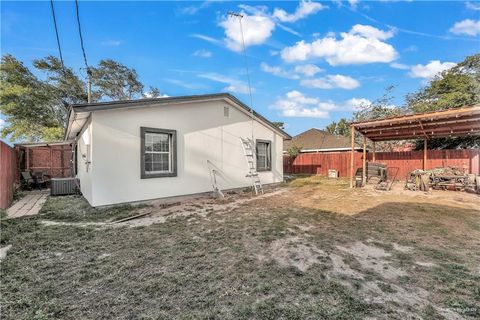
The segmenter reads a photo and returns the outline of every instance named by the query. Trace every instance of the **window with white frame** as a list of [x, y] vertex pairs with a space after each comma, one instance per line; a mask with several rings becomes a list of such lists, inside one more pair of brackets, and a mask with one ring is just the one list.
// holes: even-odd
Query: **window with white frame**
[[141, 127], [141, 177], [144, 178], [167, 177], [176, 176], [176, 131], [172, 130]]
[[267, 171], [271, 170], [271, 141], [267, 140], [257, 140], [256, 143], [256, 155], [257, 171]]

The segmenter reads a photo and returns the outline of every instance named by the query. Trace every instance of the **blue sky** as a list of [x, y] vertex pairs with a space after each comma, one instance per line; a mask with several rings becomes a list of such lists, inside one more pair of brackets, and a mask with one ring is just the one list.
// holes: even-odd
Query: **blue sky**
[[[284, 121], [289, 134], [297, 134], [312, 127], [323, 128], [329, 123], [342, 117], [349, 118], [357, 106], [380, 97], [388, 85], [396, 85], [394, 104], [402, 105], [405, 95], [425, 85], [436, 72], [449, 68], [469, 55], [480, 52], [480, 2], [347, 1], [343, 2], [230, 2], [213, 1], [200, 2], [79, 2], [86, 52], [90, 65], [106, 58], [114, 59], [136, 69], [143, 84], [159, 87], [162, 93], [171, 96], [228, 91], [249, 104], [245, 63], [241, 51], [239, 21], [227, 16], [228, 11], [241, 12], [252, 85], [254, 109], [273, 121]], [[1, 1], [1, 52], [12, 54], [29, 66], [34, 58], [58, 54], [49, 2], [13, 2]], [[74, 1], [55, 1], [55, 5], [62, 49], [66, 65], [78, 71], [83, 63], [76, 22]]]

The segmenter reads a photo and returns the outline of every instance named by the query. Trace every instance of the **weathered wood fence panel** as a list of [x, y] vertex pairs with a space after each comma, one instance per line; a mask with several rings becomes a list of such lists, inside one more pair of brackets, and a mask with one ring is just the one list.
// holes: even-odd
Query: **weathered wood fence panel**
[[[336, 153], [303, 153], [294, 158], [285, 155], [283, 159], [284, 167], [284, 174], [308, 174], [327, 175], [329, 169], [334, 169], [338, 171], [340, 177], [348, 177], [350, 174], [350, 159], [351, 155], [350, 152], [340, 152]], [[361, 167], [363, 154], [359, 152], [355, 152], [355, 167]]]
[[[461, 150], [428, 150], [427, 157], [426, 169], [433, 169], [439, 167], [445, 167], [450, 166], [457, 167], [469, 173], [479, 174], [478, 165], [480, 149], [463, 149]], [[406, 152], [382, 152], [376, 154], [376, 161], [387, 164], [388, 167], [399, 167], [398, 178], [403, 179], [408, 175], [408, 173], [416, 169], [422, 169], [423, 163], [423, 151], [410, 151]], [[372, 160], [372, 156], [370, 153], [367, 158], [368, 162]], [[474, 164], [476, 160], [477, 165]]]
[[16, 178], [17, 162], [16, 150], [12, 148], [2, 141], [0, 141], [0, 209], [6, 209], [10, 205], [13, 200], [14, 186]]
[[[284, 174], [312, 174], [327, 175], [329, 169], [334, 169], [338, 170], [341, 177], [349, 177], [350, 152], [344, 152], [340, 153], [311, 153], [299, 154], [295, 159], [284, 155]], [[438, 167], [454, 166], [464, 170], [469, 173], [480, 174], [480, 149], [463, 149], [461, 150], [429, 150], [427, 154], [427, 169], [432, 169]], [[400, 179], [404, 179], [410, 171], [423, 168], [423, 151], [407, 151], [403, 152], [376, 152], [376, 162], [386, 163], [388, 167], [396, 167], [400, 169], [397, 176]], [[362, 167], [362, 154], [359, 152], [355, 152], [355, 168]], [[372, 161], [373, 153], [367, 153], [367, 161]]]
[[[56, 177], [67, 177], [71, 176], [71, 172], [72, 166], [71, 162], [72, 158], [72, 147], [68, 144], [57, 144], [55, 145], [33, 146], [25, 147], [21, 145], [16, 146], [19, 161], [18, 172], [24, 171], [41, 172], [53, 178]], [[20, 175], [18, 173], [18, 179], [20, 179]]]

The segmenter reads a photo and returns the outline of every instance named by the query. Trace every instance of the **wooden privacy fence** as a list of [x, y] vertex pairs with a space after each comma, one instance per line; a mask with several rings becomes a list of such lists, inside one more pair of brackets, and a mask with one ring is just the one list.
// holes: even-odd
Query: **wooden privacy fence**
[[71, 176], [72, 166], [72, 148], [70, 143], [66, 142], [64, 143], [40, 144], [19, 144], [15, 146], [18, 156], [18, 174], [17, 178], [20, 179], [20, 172], [25, 171], [38, 172], [42, 172], [52, 178], [59, 177], [67, 177]]
[[[350, 169], [350, 160], [351, 152], [339, 152], [337, 153], [304, 153], [300, 154], [295, 157], [284, 156], [283, 161], [284, 174], [306, 174], [327, 175], [329, 169], [336, 169], [341, 177], [348, 177]], [[355, 167], [362, 167], [362, 152], [355, 152]]]
[[10, 205], [13, 200], [14, 189], [15, 187], [17, 163], [17, 158], [15, 150], [2, 141], [0, 141], [0, 209], [6, 209]]
[[[285, 174], [310, 174], [327, 175], [329, 169], [336, 169], [341, 177], [348, 177], [350, 174], [350, 152], [342, 152], [340, 153], [308, 153], [300, 154], [294, 158], [285, 155], [283, 161]], [[480, 174], [480, 149], [464, 149], [460, 150], [428, 150], [426, 168], [431, 169], [438, 167], [454, 166], [464, 170], [469, 173]], [[397, 175], [397, 179], [405, 179], [408, 173], [416, 169], [422, 169], [423, 163], [423, 151], [407, 151], [405, 152], [377, 152], [375, 161], [387, 164], [388, 167], [398, 167], [399, 171]], [[362, 153], [355, 151], [355, 168], [362, 168]], [[367, 161], [372, 161], [372, 154], [367, 152]]]

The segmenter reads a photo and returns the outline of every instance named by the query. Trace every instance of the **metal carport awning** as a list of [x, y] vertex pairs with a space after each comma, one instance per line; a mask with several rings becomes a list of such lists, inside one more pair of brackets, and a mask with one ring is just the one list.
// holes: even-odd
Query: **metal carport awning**
[[472, 106], [433, 112], [407, 115], [368, 121], [350, 123], [352, 148], [351, 153], [351, 176], [350, 187], [353, 187], [354, 178], [355, 174], [354, 169], [354, 152], [355, 132], [359, 132], [363, 137], [363, 184], [366, 180], [366, 138], [371, 139], [373, 146], [373, 161], [375, 161], [375, 141], [381, 141], [415, 139], [424, 139], [424, 158], [423, 165], [425, 170], [427, 159], [427, 141], [432, 138], [451, 137], [463, 137], [467, 136], [480, 135], [480, 105]]

